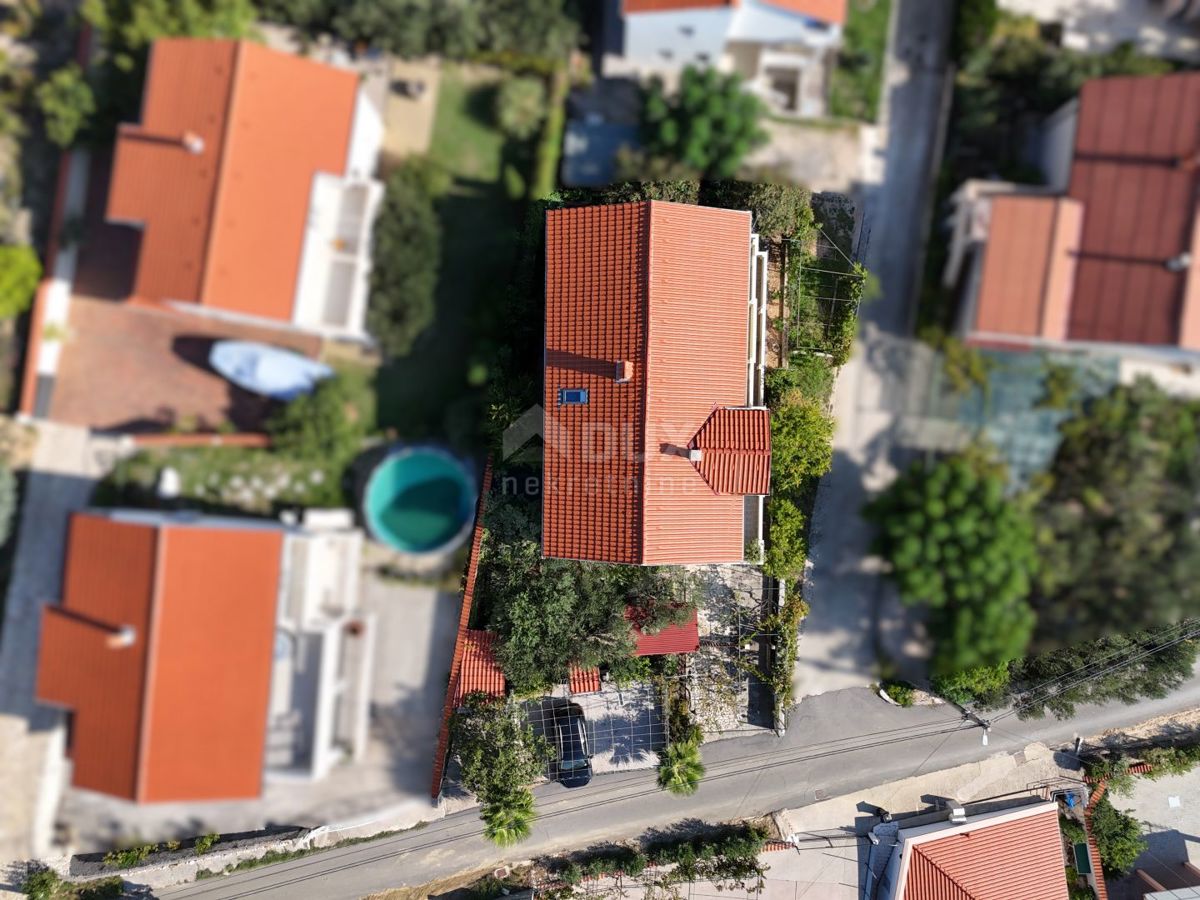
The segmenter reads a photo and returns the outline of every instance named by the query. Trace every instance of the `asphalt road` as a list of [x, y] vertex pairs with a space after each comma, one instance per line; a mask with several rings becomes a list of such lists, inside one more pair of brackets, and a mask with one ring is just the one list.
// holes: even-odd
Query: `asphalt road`
[[1137, 704], [1082, 708], [1074, 720], [1021, 721], [1011, 717], [992, 729], [988, 748], [981, 745], [982, 730], [949, 707], [894, 708], [860, 687], [807, 699], [795, 712], [787, 735], [714, 742], [703, 749], [708, 772], [696, 796], [680, 799], [657, 790], [652, 771], [596, 777], [589, 786], [569, 791], [551, 783], [536, 790], [539, 819], [531, 838], [507, 854], [483, 839], [475, 809], [457, 813], [427, 827], [365, 844], [317, 853], [301, 859], [158, 892], [160, 897], [211, 900], [254, 897], [305, 900], [348, 900], [395, 887], [419, 885], [461, 872], [490, 867], [554, 851], [633, 836], [688, 819], [717, 821], [801, 807], [825, 798], [864, 791], [873, 786], [985, 758], [991, 754], [1016, 752], [1032, 741], [1069, 748], [1077, 734], [1087, 735], [1200, 705], [1200, 676], [1167, 698]]

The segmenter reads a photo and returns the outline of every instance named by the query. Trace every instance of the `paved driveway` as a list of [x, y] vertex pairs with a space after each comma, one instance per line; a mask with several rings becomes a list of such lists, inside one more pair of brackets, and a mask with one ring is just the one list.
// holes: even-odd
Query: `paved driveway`
[[[1155, 781], [1145, 778], [1137, 778], [1130, 796], [1111, 796], [1110, 800], [1116, 808], [1127, 811], [1142, 823], [1143, 833], [1148, 846], [1135, 862], [1135, 870], [1142, 869], [1167, 889], [1173, 889], [1200, 885], [1200, 878], [1183, 868], [1184, 861], [1200, 868], [1200, 769], [1185, 774], [1165, 777]], [[1148, 888], [1135, 875], [1121, 880], [1109, 879], [1109, 897], [1113, 900], [1139, 900]]]
[[878, 642], [906, 668], [920, 672], [921, 643], [869, 556], [871, 533], [858, 514], [866, 498], [890, 482], [906, 455], [896, 447], [903, 442], [903, 416], [911, 406], [905, 390], [922, 381], [917, 372], [929, 363], [927, 350], [910, 338], [914, 291], [925, 231], [925, 212], [930, 196], [931, 159], [944, 83], [945, 47], [954, 8], [949, 0], [898, 0], [886, 69], [885, 106], [876, 149], [866, 155], [857, 200], [864, 219], [865, 263], [882, 284], [883, 296], [862, 309], [863, 329], [854, 355], [839, 376], [833, 400], [836, 421], [834, 469], [821, 481], [809, 550], [814, 565], [807, 593], [812, 612], [805, 623], [794, 676], [794, 693], [798, 698], [868, 683], [877, 675]]

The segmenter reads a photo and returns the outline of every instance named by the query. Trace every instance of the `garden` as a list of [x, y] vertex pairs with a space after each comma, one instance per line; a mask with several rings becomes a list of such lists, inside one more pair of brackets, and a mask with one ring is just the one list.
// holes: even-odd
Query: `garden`
[[843, 35], [843, 48], [839, 53], [837, 63], [832, 72], [830, 88], [830, 114], [835, 118], [853, 119], [874, 123], [878, 118], [883, 85], [883, 71], [886, 58], [889, 26], [892, 4], [891, 0], [849, 0]]

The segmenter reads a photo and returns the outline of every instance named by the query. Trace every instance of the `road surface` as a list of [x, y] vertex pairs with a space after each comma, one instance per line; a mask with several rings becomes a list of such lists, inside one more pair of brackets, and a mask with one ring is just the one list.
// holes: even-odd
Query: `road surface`
[[484, 840], [476, 811], [470, 808], [424, 828], [368, 843], [321, 852], [296, 860], [160, 891], [158, 897], [198, 900], [232, 900], [236, 898], [293, 898], [297, 900], [349, 900], [395, 887], [419, 885], [451, 875], [601, 841], [622, 839], [687, 819], [718, 821], [805, 806], [825, 798], [857, 792], [880, 784], [981, 759], [993, 754], [1016, 752], [1034, 740], [1052, 746], [1070, 745], [1076, 734], [1087, 735], [1200, 706], [1200, 676], [1167, 698], [1128, 706], [1082, 707], [1074, 720], [1022, 721], [1012, 717], [992, 728], [988, 748], [981, 745], [982, 730], [948, 706], [901, 709], [887, 705], [864, 688], [833, 692], [806, 700], [795, 712], [787, 735], [714, 742], [703, 747], [708, 772], [696, 796], [682, 799], [657, 790], [653, 771], [596, 777], [589, 786], [568, 791], [553, 783], [536, 789], [539, 818], [531, 838], [507, 853]]

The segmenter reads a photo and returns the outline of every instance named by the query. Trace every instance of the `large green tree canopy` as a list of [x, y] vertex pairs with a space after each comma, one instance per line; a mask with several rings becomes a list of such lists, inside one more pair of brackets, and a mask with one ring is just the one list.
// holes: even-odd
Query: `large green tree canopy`
[[1084, 412], [1062, 425], [1062, 440], [1035, 511], [1042, 564], [1035, 603], [1046, 637], [1081, 639], [1160, 625], [1200, 612], [1200, 534], [1195, 527], [1200, 506], [1200, 402], [1172, 398], [1146, 378], [1093, 401]]
[[644, 103], [642, 128], [645, 147], [650, 155], [674, 160], [702, 175], [719, 178], [733, 178], [745, 156], [768, 139], [760, 124], [764, 109], [759, 99], [745, 91], [738, 76], [719, 72], [712, 68], [700, 69], [688, 67], [682, 74], [678, 91], [671, 96], [666, 93], [661, 83], [652, 84]]
[[891, 564], [891, 572], [904, 603], [930, 607], [929, 628], [936, 643], [933, 667], [941, 675], [978, 665], [995, 665], [1022, 655], [1034, 626], [1034, 616], [1027, 603], [1036, 563], [1033, 527], [1026, 510], [1006, 496], [1004, 472], [975, 453], [954, 455], [934, 463], [917, 462], [865, 509], [866, 515], [879, 526], [875, 550]]

